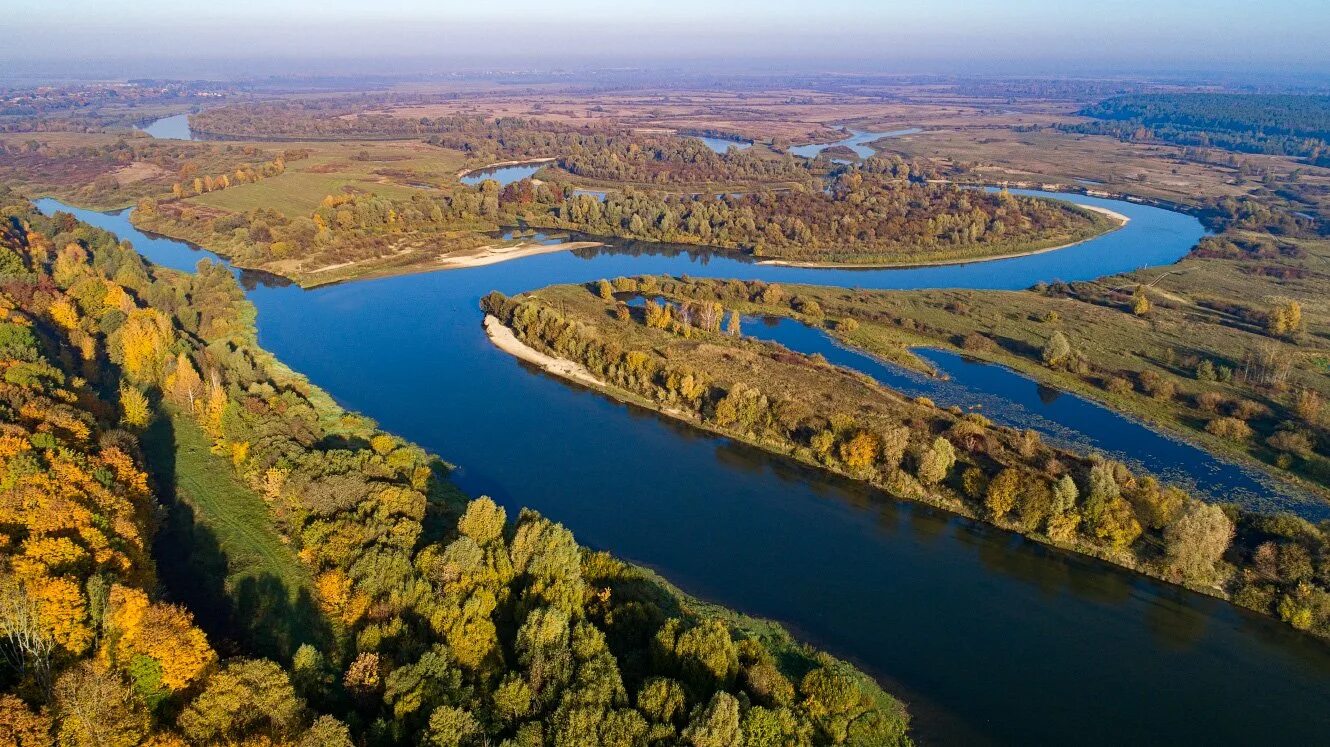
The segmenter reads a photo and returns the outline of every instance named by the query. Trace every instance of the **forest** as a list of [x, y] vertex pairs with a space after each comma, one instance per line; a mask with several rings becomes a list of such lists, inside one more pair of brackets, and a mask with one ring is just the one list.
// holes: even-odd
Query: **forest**
[[[0, 188], [4, 231], [0, 243], [0, 401], [4, 423], [0, 444], [0, 622], [0, 742], [28, 747], [275, 745], [346, 747], [353, 745], [736, 745], [909, 744], [904, 708], [859, 671], [792, 641], [782, 629], [689, 600], [652, 573], [580, 546], [566, 528], [525, 509], [515, 517], [486, 497], [468, 501], [447, 481], [447, 464], [337, 405], [257, 345], [252, 309], [227, 269], [203, 261], [193, 275], [150, 266], [128, 245], [65, 214], [43, 217], [17, 194]], [[140, 443], [167, 417], [185, 419], [208, 436], [214, 456], [268, 506], [275, 526], [313, 580], [317, 627], [235, 630], [180, 605], [180, 589], [161, 586], [150, 547], [163, 511]]]
[[760, 258], [835, 263], [902, 264], [1025, 251], [1071, 243], [1104, 232], [1113, 224], [1105, 217], [1066, 203], [924, 182], [910, 164], [896, 159], [870, 159], [867, 165], [841, 171], [825, 191], [783, 190], [719, 195], [671, 195], [627, 190], [609, 194], [603, 202], [587, 195], [571, 194], [544, 207], [541, 191], [534, 191], [529, 208], [525, 198], [512, 199], [510, 210], [529, 225], [563, 228], [599, 235], [738, 250]]
[[328, 196], [309, 217], [290, 218], [272, 209], [258, 208], [245, 213], [228, 213], [188, 201], [189, 192], [142, 200], [133, 218], [140, 227], [201, 243], [248, 266], [300, 275], [318, 267], [427, 253], [429, 257], [475, 248], [495, 241], [484, 234], [504, 226], [556, 228], [600, 236], [721, 248], [761, 257], [825, 262], [902, 264], [957, 259], [1058, 246], [1094, 236], [1114, 226], [1107, 217], [1066, 203], [926, 182], [930, 165], [877, 157], [839, 173], [826, 191], [772, 190], [714, 196], [707, 194], [682, 195], [629, 189], [608, 193], [603, 201], [558, 181], [521, 180], [502, 188], [492, 180], [473, 187], [461, 185], [442, 195], [420, 193], [404, 198], [360, 193]]
[[[557, 286], [511, 299], [491, 293], [484, 307], [531, 347], [581, 365], [605, 387], [705, 428], [880, 487], [895, 496], [926, 502], [1043, 541], [1227, 599], [1321, 636], [1330, 637], [1330, 540], [1324, 528], [1291, 515], [1267, 515], [1204, 502], [1171, 485], [1098, 455], [1086, 456], [1044, 443], [1036, 433], [997, 426], [979, 413], [939, 407], [925, 399], [910, 399], [820, 359], [743, 336], [738, 308], [755, 304], [835, 329], [852, 329], [859, 323], [854, 317], [830, 316], [815, 299], [769, 283], [644, 276], [601, 281], [591, 286]], [[1051, 334], [1040, 353], [1047, 366], [1075, 366], [1078, 353], [1060, 330]], [[647, 299], [639, 309], [624, 304], [633, 296]]]
[[1190, 93], [1186, 94], [1139, 94], [1111, 98], [1084, 109], [1079, 113], [1102, 122], [1065, 126], [1069, 131], [1112, 135], [1125, 139], [1154, 139], [1186, 146], [1215, 147], [1243, 152], [1305, 157], [1316, 165], [1330, 165], [1330, 96], [1304, 95]]

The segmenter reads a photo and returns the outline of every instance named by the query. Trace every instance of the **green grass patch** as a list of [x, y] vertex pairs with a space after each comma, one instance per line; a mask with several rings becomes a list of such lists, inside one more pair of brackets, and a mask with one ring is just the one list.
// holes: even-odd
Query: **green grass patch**
[[236, 477], [227, 458], [212, 453], [210, 441], [195, 422], [175, 414], [158, 418], [142, 439], [167, 516], [154, 544], [160, 578], [172, 599], [188, 606], [216, 644], [225, 640], [239, 644], [247, 651], [286, 660], [303, 643], [312, 643], [324, 649], [335, 636], [315, 601], [310, 575], [275, 527], [264, 500]]

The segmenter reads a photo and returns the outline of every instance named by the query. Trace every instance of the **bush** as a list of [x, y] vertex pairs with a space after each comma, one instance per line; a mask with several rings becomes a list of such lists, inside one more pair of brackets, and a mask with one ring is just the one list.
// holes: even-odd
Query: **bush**
[[1207, 425], [1205, 429], [1210, 434], [1233, 441], [1244, 441], [1250, 438], [1254, 432], [1246, 422], [1234, 417], [1225, 417], [1214, 418]]

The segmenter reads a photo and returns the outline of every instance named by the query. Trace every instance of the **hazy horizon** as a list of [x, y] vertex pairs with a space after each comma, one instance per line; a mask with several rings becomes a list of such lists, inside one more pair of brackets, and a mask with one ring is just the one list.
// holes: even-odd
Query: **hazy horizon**
[[788, 0], [720, 2], [681, 0], [664, 7], [630, 0], [573, 0], [560, 4], [513, 0], [497, 7], [468, 3], [407, 0], [370, 5], [344, 0], [234, 1], [209, 7], [156, 0], [129, 2], [10, 0], [10, 17], [23, 18], [25, 33], [12, 35], [0, 58], [9, 77], [237, 77], [274, 74], [439, 73], [458, 68], [689, 67], [755, 71], [774, 70], [989, 74], [1218, 73], [1323, 77], [1330, 69], [1330, 48], [1321, 37], [1330, 23], [1330, 3], [1292, 0], [1271, 3], [1114, 0], [1078, 7], [1042, 0], [1014, 0], [998, 5], [942, 0], [925, 5], [859, 0], [827, 0], [815, 11]]

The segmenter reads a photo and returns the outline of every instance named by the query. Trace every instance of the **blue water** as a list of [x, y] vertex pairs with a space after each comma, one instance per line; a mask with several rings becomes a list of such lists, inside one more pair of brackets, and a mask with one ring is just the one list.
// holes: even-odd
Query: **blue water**
[[717, 153], [724, 154], [731, 148], [739, 150], [745, 150], [753, 145], [751, 141], [739, 141], [721, 138], [696, 136], [692, 136], [696, 139], [701, 140], [708, 148]]
[[[785, 623], [807, 640], [856, 662], [910, 702], [922, 737], [930, 744], [1317, 744], [1330, 732], [1330, 649], [1272, 620], [916, 504], [909, 504], [622, 404], [529, 368], [493, 347], [484, 337], [477, 300], [492, 288], [512, 294], [546, 285], [642, 273], [667, 273], [880, 287], [1022, 287], [1039, 280], [1086, 278], [1179, 259], [1204, 232], [1194, 219], [1152, 207], [1079, 198], [1132, 216], [1126, 229], [1066, 250], [979, 265], [882, 271], [816, 271], [758, 265], [711, 253], [628, 249], [543, 255], [487, 267], [350, 283], [308, 291], [247, 279], [263, 345], [345, 404], [459, 465], [454, 479], [468, 493], [491, 495], [508, 507], [530, 506], [569, 526], [583, 542], [655, 568], [692, 594]], [[115, 232], [162, 264], [190, 270], [202, 255], [181, 242], [153, 241], [130, 226], [126, 217], [75, 210], [77, 216]]]
[[927, 375], [887, 363], [863, 351], [847, 347], [823, 331], [793, 319], [768, 317], [747, 319], [743, 328], [745, 335], [771, 341], [802, 353], [822, 355], [832, 364], [863, 372], [885, 386], [912, 397], [925, 396], [945, 407], [954, 405], [979, 412], [999, 424], [1037, 431], [1049, 441], [1081, 450], [1101, 452], [1188, 488], [1211, 500], [1237, 503], [1254, 510], [1292, 510], [1314, 521], [1330, 517], [1330, 506], [1323, 500], [1283, 484], [1264, 474], [1157, 431], [1133, 419], [1080, 396], [1043, 385], [1004, 366], [971, 359], [951, 351], [922, 348], [913, 351], [947, 379]]
[[848, 146], [861, 158], [870, 158], [877, 152], [867, 144], [883, 138], [898, 137], [921, 132], [921, 128], [907, 128], [898, 130], [874, 132], [870, 131], [850, 130], [851, 136], [833, 142], [809, 144], [790, 148], [789, 152], [796, 156], [814, 158], [825, 149], [835, 146]]
[[154, 138], [160, 139], [195, 140], [190, 128], [187, 114], [180, 114], [156, 120], [144, 127], [139, 129]]
[[529, 178], [550, 162], [540, 162], [479, 169], [471, 171], [460, 177], [461, 183], [474, 186], [491, 179], [496, 181], [503, 186]]

